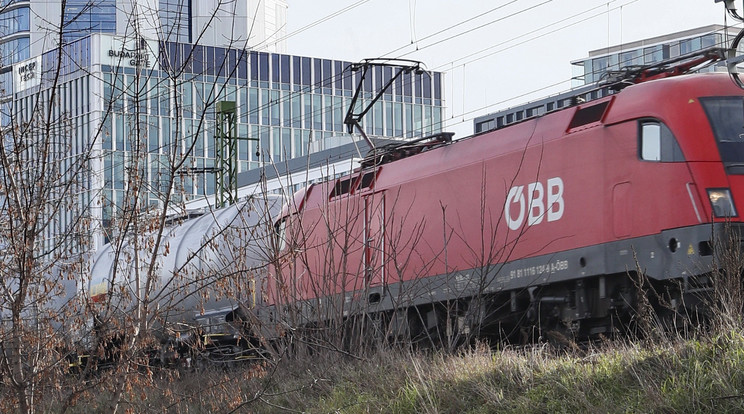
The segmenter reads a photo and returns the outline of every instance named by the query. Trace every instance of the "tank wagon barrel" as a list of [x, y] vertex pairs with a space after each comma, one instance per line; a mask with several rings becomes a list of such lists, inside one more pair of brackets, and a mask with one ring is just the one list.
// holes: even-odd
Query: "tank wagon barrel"
[[[107, 324], [115, 331], [122, 318], [131, 317], [146, 299], [149, 306], [148, 320], [163, 342], [188, 342], [192, 344], [237, 343], [250, 333], [234, 323], [242, 309], [248, 310], [261, 305], [261, 284], [272, 256], [272, 218], [278, 214], [281, 204], [279, 196], [254, 197], [224, 208], [212, 211], [164, 230], [163, 239], [157, 249], [153, 248], [156, 233], [132, 236], [120, 243], [109, 243], [96, 253], [91, 262], [91, 279], [87, 291], [97, 324]], [[154, 271], [150, 271], [151, 260], [155, 261]]]

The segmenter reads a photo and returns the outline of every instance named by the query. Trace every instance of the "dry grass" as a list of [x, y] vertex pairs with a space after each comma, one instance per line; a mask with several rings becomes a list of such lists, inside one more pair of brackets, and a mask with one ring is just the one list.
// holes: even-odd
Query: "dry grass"
[[[131, 388], [122, 407], [132, 412], [171, 412], [194, 413], [223, 412], [258, 412], [361, 413], [380, 412], [403, 413], [484, 413], [585, 412], [596, 413], [643, 412], [744, 412], [744, 332], [740, 330], [697, 340], [640, 345], [634, 342], [605, 344], [584, 351], [558, 352], [546, 346], [497, 350], [482, 346], [455, 355], [414, 353], [398, 350], [383, 351], [363, 359], [353, 359], [329, 352], [306, 359], [281, 362], [277, 365], [242, 365], [237, 367], [154, 377], [149, 386]], [[73, 407], [73, 412], [105, 411], [106, 391], [90, 393]]]
[[[744, 326], [741, 310], [744, 305], [744, 289], [741, 278], [744, 258], [738, 251], [738, 235], [729, 244], [737, 247], [736, 253], [718, 255], [719, 267], [712, 274], [714, 296], [709, 304], [713, 310], [708, 329], [699, 331], [690, 339], [664, 329], [652, 312], [641, 312], [648, 319], [636, 321], [644, 331], [640, 339], [600, 343], [584, 349], [575, 346], [557, 350], [546, 345], [495, 350], [483, 345], [459, 353], [413, 352], [408, 349], [380, 347], [361, 357], [319, 348], [274, 362], [254, 363], [195, 371], [143, 370], [129, 386], [121, 408], [129, 412], [222, 413], [237, 412], [281, 413], [292, 412], [325, 413], [531, 413], [577, 412], [598, 413], [654, 412], [661, 413], [744, 412]], [[70, 412], [106, 412], [111, 395], [104, 381], [76, 401]], [[53, 391], [41, 411], [59, 411]], [[648, 284], [639, 278], [639, 289]]]

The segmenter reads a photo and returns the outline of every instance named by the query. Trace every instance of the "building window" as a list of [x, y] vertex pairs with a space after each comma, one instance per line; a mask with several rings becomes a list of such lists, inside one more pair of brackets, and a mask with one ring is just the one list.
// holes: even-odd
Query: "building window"
[[191, 43], [191, 1], [175, 0], [160, 0], [160, 6], [158, 12], [160, 20], [162, 33], [164, 37], [164, 40], [172, 42]]
[[345, 65], [342, 61], [334, 61], [334, 65], [335, 73], [334, 82], [335, 92], [337, 95], [341, 95], [344, 88], [343, 83], [345, 74], [343, 73]]
[[664, 59], [663, 50], [663, 45], [659, 45], [655, 46], [644, 48], [643, 55], [643, 59], [646, 64], [659, 62]]
[[16, 39], [0, 44], [0, 61], [4, 65], [11, 65], [18, 62], [23, 61], [28, 59], [30, 55], [30, 51], [29, 44], [30, 46], [29, 38], [25, 38]]
[[[302, 95], [298, 94], [292, 94], [291, 99], [291, 116], [290, 118], [291, 126], [295, 128], [302, 128]], [[285, 120], [287, 115], [285, 113]]]
[[607, 57], [602, 57], [598, 58], [592, 59], [592, 69], [591, 73], [593, 74], [592, 78], [595, 80], [599, 80], [605, 74], [609, 67], [609, 62]]
[[323, 94], [331, 94], [332, 92], [333, 79], [334, 77], [332, 69], [332, 61], [325, 59], [322, 62], [322, 74]]
[[280, 59], [280, 63], [281, 81], [282, 84], [289, 84], [291, 79], [290, 74], [290, 56], [286, 55], [282, 55]]
[[704, 49], [717, 46], [717, 41], [716, 37], [717, 37], [715, 33], [710, 33], [712, 34], [707, 34], [702, 36], [701, 39], [701, 47]]
[[280, 63], [280, 55], [276, 54], [271, 54], [271, 63], [272, 67], [271, 73], [272, 87], [279, 88], [280, 78], [281, 80]]
[[302, 85], [306, 86], [310, 86], [312, 83], [311, 59], [310, 58], [303, 57], [301, 67], [302, 81]]
[[493, 118], [489, 120], [476, 123], [476, 133], [479, 133], [495, 129], [496, 126]]
[[0, 13], [0, 36], [5, 36], [24, 31], [29, 31], [29, 7], [21, 7], [9, 11]]
[[643, 65], [644, 61], [641, 49], [637, 49], [625, 52], [624, 52], [619, 55], [619, 60], [618, 64], [620, 68], [631, 66], [638, 66]]
[[68, 0], [64, 11], [63, 22], [63, 42], [68, 43], [80, 38], [86, 36], [91, 32], [115, 33], [116, 29], [116, 0], [103, 0], [92, 2], [89, 0]]

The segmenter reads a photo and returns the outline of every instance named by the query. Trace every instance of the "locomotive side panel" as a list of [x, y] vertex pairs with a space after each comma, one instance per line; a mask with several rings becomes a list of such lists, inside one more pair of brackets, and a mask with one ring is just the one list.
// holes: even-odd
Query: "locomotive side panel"
[[[691, 234], [683, 229], [702, 224], [702, 208], [688, 164], [677, 154], [677, 159], [650, 159], [649, 153], [643, 154], [644, 125], [660, 125], [667, 127], [655, 118], [641, 118], [606, 127], [604, 138], [608, 145], [604, 155], [607, 181], [604, 192], [609, 207], [604, 226], [609, 229], [605, 251], [609, 273], [624, 273], [635, 270], [638, 265], [652, 278], [660, 279], [669, 277], [675, 262], [685, 261], [689, 268], [694, 254], [688, 254], [688, 246], [691, 242], [697, 247], [699, 241], [691, 241]], [[672, 235], [663, 235], [668, 231], [675, 231]], [[684, 252], [677, 252], [684, 245]]]
[[[494, 175], [514, 179], [503, 202], [506, 209], [504, 216], [507, 222], [501, 239], [507, 244], [516, 244], [508, 260], [547, 254], [601, 242], [603, 237], [602, 214], [604, 208], [602, 196], [603, 172], [601, 157], [604, 143], [597, 135], [601, 128], [592, 128], [584, 131], [563, 135], [560, 139], [547, 141], [529, 148], [522, 159], [520, 154], [510, 154], [491, 160]], [[516, 168], [510, 168], [505, 162], [507, 158], [524, 163]], [[526, 205], [524, 218], [520, 220], [522, 194]], [[494, 203], [498, 203], [498, 196], [494, 195]]]
[[[359, 290], [365, 288], [365, 232], [367, 224], [365, 218], [365, 199], [360, 197], [350, 197], [347, 188], [342, 195], [334, 182], [316, 185], [312, 192], [312, 197], [307, 200], [300, 214], [287, 215], [283, 220], [286, 243], [281, 247], [279, 266], [276, 272], [275, 286], [270, 289], [267, 302], [273, 304], [320, 298], [340, 293]], [[353, 185], [356, 177], [352, 177], [346, 185]]]
[[[425, 276], [444, 275], [603, 242], [603, 143], [596, 133], [602, 129], [592, 129], [558, 139], [531, 138], [531, 145], [525, 149], [503, 153], [496, 152], [486, 155], [484, 163], [473, 163], [403, 183], [398, 188], [388, 188], [386, 232], [391, 233], [388, 252], [405, 273], [396, 275], [392, 269], [390, 279], [413, 280]], [[501, 138], [502, 133], [482, 136], [479, 143], [491, 144]], [[389, 172], [394, 165], [387, 165], [385, 173]], [[406, 237], [395, 242], [395, 235]], [[526, 144], [528, 136], [520, 139]], [[472, 143], [462, 142], [462, 147]]]
[[[626, 122], [605, 128], [602, 139], [606, 142], [604, 157], [605, 173], [607, 184], [603, 192], [610, 208], [607, 218], [606, 226], [613, 229], [608, 234], [607, 240], [637, 237], [660, 233], [663, 230], [701, 223], [687, 191], [688, 185], [694, 183], [687, 164], [682, 157], [672, 161], [643, 159], [639, 148], [643, 125], [658, 124], [657, 120], [645, 119]], [[623, 191], [617, 191], [621, 186], [627, 186]]]

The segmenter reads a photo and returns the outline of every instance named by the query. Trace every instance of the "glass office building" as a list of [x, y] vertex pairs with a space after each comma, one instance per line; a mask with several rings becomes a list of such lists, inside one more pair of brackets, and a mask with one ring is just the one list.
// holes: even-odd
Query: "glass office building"
[[[349, 62], [344, 61], [137, 39], [124, 41], [112, 35], [94, 34], [70, 43], [62, 49], [58, 112], [71, 131], [69, 145], [71, 157], [84, 157], [88, 147], [97, 155], [90, 159], [91, 178], [77, 192], [81, 209], [88, 206], [94, 221], [106, 227], [118, 214], [118, 208], [126, 203], [126, 192], [131, 173], [147, 176], [146, 203], [154, 208], [162, 207], [164, 195], [187, 201], [212, 195], [215, 191], [215, 156], [216, 101], [235, 101], [239, 137], [254, 138], [258, 141], [240, 140], [238, 148], [239, 172], [307, 155], [336, 144], [338, 135], [345, 135], [344, 116], [361, 73], [348, 70]], [[398, 78], [362, 121], [367, 134], [405, 139], [439, 132], [443, 116], [442, 77], [440, 73], [410, 73]], [[13, 83], [2, 86], [13, 98], [5, 103], [5, 124], [9, 113], [17, 120], [29, 120], [37, 101], [50, 99], [48, 74], [52, 73], [58, 57], [57, 49], [13, 66]], [[177, 144], [183, 153], [192, 148], [176, 179], [179, 191], [163, 194], [170, 172], [169, 155]], [[393, 75], [393, 68], [378, 68], [363, 84], [363, 98], [369, 100]], [[62, 232], [74, 218], [61, 211], [57, 231]], [[139, 49], [135, 55], [118, 52]]]
[[[700, 50], [715, 47], [727, 47], [730, 42], [740, 30], [719, 25], [711, 25], [685, 31], [591, 51], [588, 57], [571, 62], [574, 68], [573, 87], [594, 83], [605, 79], [607, 71], [615, 71], [628, 66], [638, 66], [651, 64]], [[713, 70], [712, 66], [706, 70]]]
[[[57, 20], [62, 12], [63, 42], [68, 43], [95, 32], [106, 33], [116, 33], [116, 0], [100, 0], [93, 2], [89, 0], [67, 0], [64, 10], [61, 10], [62, 3], [58, 1], [4, 0], [0, 3], [1, 10], [0, 15], [0, 66], [8, 66], [27, 59], [32, 55], [31, 45], [32, 37], [35, 42], [41, 44], [47, 43], [45, 48], [52, 48], [56, 43], [56, 37], [50, 36], [45, 42], [39, 35], [33, 36], [31, 31], [41, 29], [32, 25], [31, 16], [35, 16], [35, 20], [44, 20], [43, 14], [38, 13], [40, 8], [56, 11]], [[50, 27], [55, 25], [50, 21]]]
[[186, 43], [192, 43], [192, 1], [176, 0], [159, 0], [158, 16], [162, 26], [162, 33], [161, 38], [166, 41]]
[[86, 36], [91, 33], [116, 33], [116, 0], [100, 0], [93, 2], [89, 0], [67, 0], [63, 14], [63, 42], [68, 43]]
[[0, 3], [0, 36], [0, 67], [7, 65], [11, 65], [17, 62], [30, 58], [30, 43], [31, 17], [30, 1], [8, 0], [2, 0]]
[[[727, 47], [740, 30], [719, 25], [711, 25], [698, 28], [591, 51], [588, 57], [571, 62], [574, 68], [574, 75], [572, 79], [572, 90], [475, 118], [473, 126], [476, 134], [499, 128], [575, 104], [576, 97], [586, 100], [594, 100], [612, 92], [607, 88], [597, 88], [596, 83], [606, 79], [608, 71], [617, 71], [625, 67], [649, 65], [711, 47]], [[726, 70], [723, 63], [701, 69], [703, 71]]]
[[58, 46], [59, 41], [58, 30], [62, 28], [62, 43], [69, 43], [93, 33], [106, 33], [124, 35], [130, 33], [135, 21], [139, 31], [147, 34], [148, 38], [158, 38], [165, 41], [191, 43], [198, 37], [201, 44], [227, 47], [245, 42], [244, 46], [261, 45], [268, 51], [279, 52], [284, 50], [285, 25], [287, 4], [285, 0], [250, 0], [223, 2], [215, 2], [188, 0], [154, 0], [134, 2], [111, 0], [68, 0], [64, 3], [60, 0], [0, 0], [0, 69], [40, 54]]

